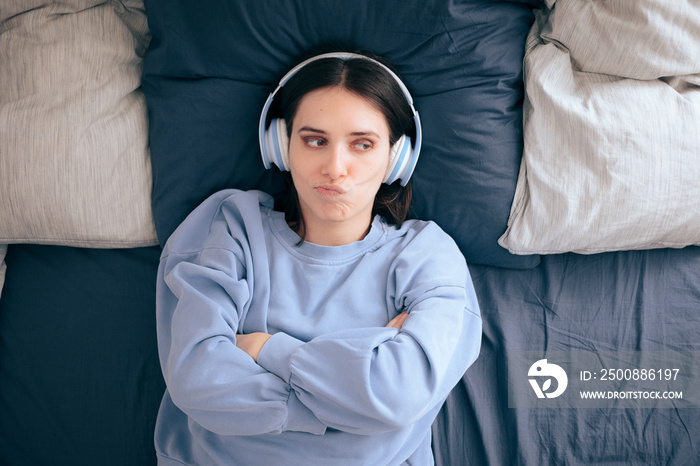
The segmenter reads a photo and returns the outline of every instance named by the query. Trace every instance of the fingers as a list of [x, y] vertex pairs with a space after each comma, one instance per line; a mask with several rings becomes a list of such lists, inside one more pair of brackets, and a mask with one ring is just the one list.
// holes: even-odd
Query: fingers
[[404, 311], [391, 320], [386, 326], [388, 328], [394, 328], [401, 329], [404, 323], [408, 316], [408, 312]]
[[255, 332], [250, 334], [236, 334], [236, 346], [248, 354], [257, 362], [257, 359], [262, 348], [271, 336], [270, 334], [259, 332]]

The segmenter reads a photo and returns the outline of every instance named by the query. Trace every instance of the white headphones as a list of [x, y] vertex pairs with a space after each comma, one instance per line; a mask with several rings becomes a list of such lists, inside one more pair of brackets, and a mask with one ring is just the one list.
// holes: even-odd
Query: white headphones
[[279, 91], [301, 68], [314, 61], [326, 58], [338, 58], [342, 60], [359, 59], [365, 59], [377, 64], [387, 71], [395, 80], [400, 87], [412, 111], [416, 130], [415, 144], [408, 135], [402, 135], [396, 143], [391, 147], [390, 162], [383, 183], [390, 184], [400, 179], [400, 185], [405, 186], [413, 173], [418, 159], [422, 140], [422, 133], [419, 116], [413, 104], [413, 100], [407, 88], [395, 73], [378, 61], [363, 55], [351, 53], [338, 52], [322, 54], [309, 59], [301, 63], [288, 72], [282, 79], [275, 90], [269, 96], [263, 108], [259, 125], [259, 141], [264, 165], [266, 169], [270, 169], [274, 163], [281, 171], [289, 171], [289, 156], [288, 152], [289, 142], [285, 120], [281, 118], [269, 118], [268, 113], [276, 95]]

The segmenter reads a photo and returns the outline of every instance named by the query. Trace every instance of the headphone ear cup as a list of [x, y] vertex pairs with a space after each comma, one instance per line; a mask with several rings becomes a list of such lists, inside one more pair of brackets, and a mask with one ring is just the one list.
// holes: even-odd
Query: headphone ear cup
[[287, 127], [284, 118], [276, 118], [271, 120], [270, 125], [265, 135], [265, 142], [271, 162], [278, 166], [281, 171], [289, 171], [289, 158], [288, 154], [289, 140], [287, 133]]
[[[390, 153], [390, 160], [383, 183], [390, 184], [400, 179], [409, 180], [406, 176], [406, 165], [412, 158], [412, 146], [410, 136], [402, 135], [392, 147]], [[408, 177], [410, 177], [410, 173], [408, 173]]]

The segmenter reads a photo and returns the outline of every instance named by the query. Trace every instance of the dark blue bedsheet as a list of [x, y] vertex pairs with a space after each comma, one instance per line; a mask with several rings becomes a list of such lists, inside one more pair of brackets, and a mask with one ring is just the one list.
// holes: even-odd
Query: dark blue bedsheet
[[[642, 354], [656, 351], [689, 354], [700, 351], [700, 248], [610, 253], [590, 256], [570, 254], [543, 257], [540, 266], [526, 271], [475, 265], [470, 267], [482, 310], [484, 333], [481, 355], [449, 397], [434, 426], [434, 449], [438, 466], [584, 464], [611, 465], [648, 464], [681, 465], [700, 464], [700, 410], [678, 403], [671, 407], [622, 407], [562, 408], [510, 406], [508, 395], [510, 386], [528, 387], [526, 379], [515, 379], [508, 369], [522, 352], [533, 352], [537, 357], [568, 351], [607, 352], [625, 350]], [[154, 317], [155, 274], [160, 248], [101, 250], [26, 245], [9, 247], [7, 279], [0, 304], [0, 465], [154, 465], [152, 434], [157, 409], [164, 388], [157, 360]]]
[[155, 464], [153, 433], [156, 416], [164, 388], [157, 355], [155, 331], [155, 284], [160, 248], [104, 250], [32, 245], [10, 245], [7, 254], [7, 274], [0, 302], [0, 466], [58, 465], [131, 466]]
[[[545, 400], [537, 407], [509, 406], [508, 392], [515, 387], [530, 391], [527, 381], [508, 370], [521, 363], [516, 358], [524, 352], [532, 352], [534, 360], [547, 355], [578, 354], [605, 354], [623, 352], [642, 356], [660, 355], [656, 360], [672, 362], [674, 355], [693, 357], [700, 354], [700, 247], [690, 247], [678, 250], [672, 249], [608, 253], [589, 256], [570, 254], [544, 256], [536, 269], [522, 271], [480, 266], [470, 266], [480, 303], [484, 325], [482, 351], [478, 359], [452, 394], [435, 425], [437, 460], [442, 465], [578, 464], [617, 465], [700, 465], [700, 419], [698, 374], [680, 373], [676, 387], [685, 388], [683, 400], [661, 402], [656, 408], [644, 407], [645, 403], [630, 399], [624, 407], [614, 407], [610, 401], [594, 401], [589, 408], [548, 408]], [[572, 368], [568, 376], [578, 378], [578, 368]], [[679, 379], [683, 377], [693, 385], [683, 387]], [[626, 386], [633, 389], [640, 383], [633, 380]], [[577, 380], [569, 380], [570, 390]]]

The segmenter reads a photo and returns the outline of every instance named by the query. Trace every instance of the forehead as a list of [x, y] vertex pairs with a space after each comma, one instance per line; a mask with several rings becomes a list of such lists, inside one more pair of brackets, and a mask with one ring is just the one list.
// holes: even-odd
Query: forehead
[[306, 125], [310, 120], [317, 124], [332, 127], [341, 125], [348, 126], [370, 126], [376, 131], [389, 132], [388, 124], [384, 115], [371, 101], [359, 95], [341, 87], [331, 87], [314, 90], [305, 95], [300, 101], [295, 117], [295, 124], [304, 120]]

